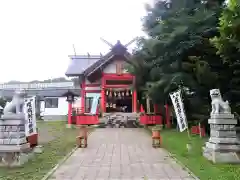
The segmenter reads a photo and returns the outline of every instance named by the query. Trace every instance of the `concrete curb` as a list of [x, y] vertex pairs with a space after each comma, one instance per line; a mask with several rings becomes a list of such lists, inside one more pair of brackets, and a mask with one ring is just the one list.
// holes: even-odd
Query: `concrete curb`
[[188, 168], [180, 161], [175, 157], [174, 156], [173, 154], [166, 150], [167, 149], [162, 148], [175, 162], [176, 160], [177, 165], [178, 164], [191, 175], [194, 179], [199, 180], [200, 180], [197, 176], [193, 174], [191, 170]]
[[79, 147], [75, 147], [75, 149], [74, 147], [70, 153], [69, 153], [61, 160], [60, 161], [57, 165], [48, 172], [41, 180], [47, 180], [60, 166], [74, 153], [78, 148]]
[[[200, 180], [197, 176], [193, 174], [191, 170], [179, 160], [170, 152], [164, 148], [160, 148], [165, 151], [169, 156], [170, 157], [178, 164], [191, 175], [194, 179], [199, 180]], [[145, 130], [150, 131], [150, 129], [148, 128], [144, 128]]]
[[[68, 157], [69, 159], [71, 155], [78, 149], [79, 149], [77, 146], [75, 147], [70, 151], [72, 152], [70, 152], [62, 159], [56, 164], [54, 168], [53, 168], [45, 175], [44, 176], [41, 180], [48, 180], [53, 173], [68, 159]], [[90, 136], [93, 131], [92, 131], [87, 135]]]

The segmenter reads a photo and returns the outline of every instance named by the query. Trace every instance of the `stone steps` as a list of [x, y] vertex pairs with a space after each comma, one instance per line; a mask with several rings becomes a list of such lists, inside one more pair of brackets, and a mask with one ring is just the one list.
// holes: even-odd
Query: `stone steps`
[[136, 121], [140, 120], [139, 119], [139, 115], [136, 113], [124, 113], [118, 112], [120, 113], [104, 113], [102, 118], [100, 119], [100, 123], [102, 123], [108, 125], [112, 127], [116, 127], [114, 126], [120, 127], [122, 126], [132, 128], [136, 127]]

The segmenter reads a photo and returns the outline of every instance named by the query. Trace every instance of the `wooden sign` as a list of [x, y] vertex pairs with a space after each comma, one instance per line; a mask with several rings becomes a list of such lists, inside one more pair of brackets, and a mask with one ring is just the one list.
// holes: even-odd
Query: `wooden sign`
[[24, 108], [25, 118], [26, 122], [25, 127], [26, 136], [31, 136], [29, 135], [37, 134], [36, 125], [37, 127], [36, 122], [36, 114], [35, 101], [35, 97], [33, 97], [25, 99]]
[[116, 64], [116, 74], [121, 75], [123, 72], [123, 63], [120, 62]]

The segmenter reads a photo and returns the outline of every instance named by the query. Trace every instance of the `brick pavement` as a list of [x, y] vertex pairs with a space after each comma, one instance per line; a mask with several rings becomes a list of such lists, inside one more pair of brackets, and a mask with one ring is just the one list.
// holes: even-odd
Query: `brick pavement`
[[121, 180], [142, 180], [189, 180], [194, 179], [179, 165], [171, 158], [169, 157], [167, 152], [161, 149], [155, 149], [151, 147], [151, 138], [143, 129], [113, 128], [104, 128], [102, 129], [97, 129], [90, 135], [89, 140], [88, 148], [84, 149], [79, 149], [73, 153], [73, 155], [62, 165], [57, 169], [50, 179], [51, 180]]

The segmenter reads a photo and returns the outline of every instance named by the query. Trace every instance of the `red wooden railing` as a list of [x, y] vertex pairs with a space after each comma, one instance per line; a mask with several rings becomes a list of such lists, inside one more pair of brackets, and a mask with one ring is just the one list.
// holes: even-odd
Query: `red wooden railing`
[[[192, 126], [191, 129], [191, 133], [193, 134], [200, 135], [200, 127], [198, 126]], [[201, 136], [204, 137], [206, 136], [205, 129], [204, 127], [201, 127]]]
[[91, 114], [86, 113], [82, 113], [83, 110], [80, 108], [74, 108], [75, 115], [74, 113], [72, 116], [72, 122], [77, 125], [92, 125], [97, 124], [99, 123], [99, 119], [98, 114], [93, 115]]
[[151, 125], [158, 124], [162, 125], [163, 124], [162, 117], [161, 115], [144, 114], [143, 114], [141, 115], [140, 116], [140, 123], [146, 125]]

